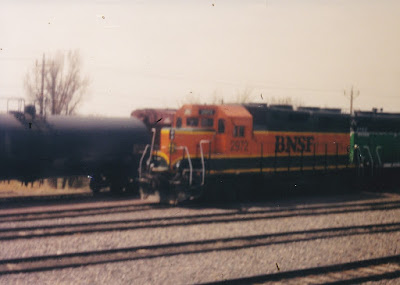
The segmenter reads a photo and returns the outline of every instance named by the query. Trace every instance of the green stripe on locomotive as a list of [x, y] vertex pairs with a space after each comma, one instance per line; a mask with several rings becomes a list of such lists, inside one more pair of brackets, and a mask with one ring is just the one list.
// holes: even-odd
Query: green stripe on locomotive
[[[378, 112], [376, 109], [371, 112], [363, 112], [361, 111], [355, 112], [352, 123], [352, 128], [354, 131], [353, 137], [351, 139], [353, 152], [355, 145], [359, 149], [365, 161], [371, 162], [371, 156], [374, 165], [386, 167], [400, 166], [400, 114], [392, 113], [386, 113]], [[357, 151], [353, 153], [356, 155]]]
[[[356, 132], [351, 135], [351, 147], [350, 152], [354, 152], [354, 146], [358, 147], [361, 152], [362, 156], [368, 161], [370, 161], [370, 157], [372, 157], [374, 164], [388, 165], [389, 166], [400, 161], [400, 133], [386, 132], [368, 132], [364, 131], [362, 132]], [[351, 153], [351, 158], [353, 158], [354, 153]]]

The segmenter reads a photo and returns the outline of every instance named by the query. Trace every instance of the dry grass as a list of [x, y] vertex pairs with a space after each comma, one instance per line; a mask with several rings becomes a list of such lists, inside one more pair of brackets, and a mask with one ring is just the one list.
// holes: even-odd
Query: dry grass
[[43, 184], [40, 185], [39, 180], [33, 183], [29, 183], [27, 186], [19, 181], [14, 180], [8, 181], [0, 181], [0, 197], [8, 197], [29, 196], [52, 195], [76, 194], [79, 193], [90, 193], [91, 191], [88, 184], [89, 182], [87, 178], [87, 181], [83, 180], [82, 186], [77, 188], [73, 187], [69, 187], [67, 182], [65, 189], [62, 189], [62, 178], [57, 179], [58, 188], [53, 187], [54, 183], [50, 180], [45, 179]]

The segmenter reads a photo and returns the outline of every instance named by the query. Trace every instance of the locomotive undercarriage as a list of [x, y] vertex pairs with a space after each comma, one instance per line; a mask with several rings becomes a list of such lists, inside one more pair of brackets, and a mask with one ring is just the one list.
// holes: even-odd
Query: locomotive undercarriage
[[[256, 201], [260, 198], [270, 198], [276, 196], [306, 195], [308, 193], [345, 193], [362, 190], [375, 191], [385, 188], [390, 188], [400, 184], [397, 178], [400, 168], [386, 169], [375, 169], [374, 175], [360, 175], [360, 168], [356, 166], [342, 169], [325, 170], [291, 171], [262, 173], [207, 175], [202, 186], [202, 171], [193, 171], [192, 185], [189, 184], [189, 176], [178, 172], [174, 173], [155, 169], [151, 172], [143, 173], [139, 181], [139, 190], [142, 200], [151, 195], [160, 196], [160, 202], [172, 205], [185, 201], [196, 199], [209, 202], [214, 201], [220, 202], [225, 201]], [[367, 165], [363, 165], [366, 174], [371, 173]]]
[[199, 183], [201, 177], [198, 173], [194, 173], [192, 184], [190, 184], [188, 176], [178, 172], [177, 173], [167, 172], [157, 172], [157, 169], [153, 169], [152, 173], [146, 173], [141, 176], [139, 180], [139, 192], [141, 199], [145, 199], [151, 195], [159, 196], [160, 203], [175, 205], [181, 202], [198, 198], [202, 195], [204, 186]]
[[[160, 203], [164, 203], [174, 205], [184, 201], [196, 199], [202, 196], [204, 191], [205, 173], [205, 164], [203, 154], [202, 145], [205, 141], [200, 141], [201, 161], [200, 165], [193, 165], [190, 154], [186, 146], [177, 146], [174, 150], [182, 150], [185, 155], [183, 160], [188, 164], [183, 165], [178, 163], [171, 169], [169, 165], [160, 157], [153, 155], [155, 133], [153, 129], [153, 137], [152, 144], [146, 146], [142, 154], [139, 164], [139, 176], [138, 180], [139, 188], [139, 193], [142, 199], [146, 198], [150, 195], [154, 195], [159, 196]], [[147, 158], [145, 163], [145, 157]]]
[[313, 193], [336, 193], [342, 191], [346, 192], [356, 190], [360, 184], [354, 179], [355, 169], [343, 169], [336, 172], [331, 172], [327, 173], [319, 172], [311, 172], [256, 173], [242, 174], [231, 174], [213, 175], [207, 176], [204, 186], [199, 183], [194, 183], [189, 187], [188, 180], [171, 173], [148, 173], [141, 176], [139, 189], [141, 198], [145, 199], [150, 195], [154, 195], [159, 196], [161, 203], [173, 205], [190, 200], [197, 200], [209, 202], [215, 202], [228, 201], [232, 202], [243, 201], [256, 201], [260, 198], [268, 198], [276, 196], [304, 195], [308, 192]]

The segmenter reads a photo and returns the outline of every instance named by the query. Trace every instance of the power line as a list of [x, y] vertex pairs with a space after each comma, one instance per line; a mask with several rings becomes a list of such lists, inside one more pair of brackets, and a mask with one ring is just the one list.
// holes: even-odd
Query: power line
[[387, 98], [395, 98], [400, 99], [400, 96], [380, 95], [362, 95], [365, 97], [372, 97]]

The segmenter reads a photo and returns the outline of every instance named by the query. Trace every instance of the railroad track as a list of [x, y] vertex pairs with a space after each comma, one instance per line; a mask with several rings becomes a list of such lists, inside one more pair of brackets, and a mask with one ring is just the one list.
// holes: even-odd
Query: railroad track
[[[218, 251], [230, 251], [272, 245], [332, 238], [368, 234], [388, 233], [389, 232], [400, 231], [400, 223], [393, 223], [389, 224], [373, 224], [369, 225], [310, 230], [246, 236], [193, 241], [163, 244], [146, 246], [122, 248], [107, 250], [90, 251], [23, 258], [0, 260], [0, 275], [53, 270], [66, 268], [135, 260], [142, 259], [147, 259], [180, 255], [197, 254]], [[400, 261], [400, 256], [396, 256], [394, 260]]]
[[400, 255], [394, 255], [385, 257], [346, 263], [298, 270], [255, 276], [205, 283], [201, 284], [215, 285], [220, 284], [307, 284], [356, 284], [371, 281], [377, 281], [400, 278]]
[[55, 201], [59, 200], [66, 201], [79, 199], [86, 198], [93, 198], [93, 194], [91, 193], [81, 193], [77, 194], [68, 194], [46, 195], [42, 195], [24, 196], [14, 197], [16, 196], [10, 197], [1, 197], [0, 200], [0, 205], [13, 204], [30, 202], [34, 202], [39, 201], [37, 202]]
[[[188, 204], [177, 207], [164, 206], [131, 199], [57, 205], [51, 202], [43, 207], [33, 207], [9, 209], [0, 209], [0, 241], [3, 245], [4, 256], [0, 261], [0, 278], [6, 283], [33, 278], [56, 278], [60, 275], [73, 283], [84, 278], [95, 282], [100, 274], [105, 282], [110, 283], [115, 277], [110, 277], [102, 270], [120, 270], [117, 275], [134, 280], [143, 277], [143, 283], [161, 283], [168, 279], [172, 285], [180, 280], [184, 283], [197, 282], [215, 282], [206, 284], [350, 284], [368, 281], [400, 278], [400, 254], [395, 244], [400, 232], [400, 221], [396, 218], [400, 207], [400, 196], [371, 197], [374, 200], [355, 199], [351, 197], [333, 197], [328, 203], [326, 199], [283, 201], [276, 202], [220, 205]], [[207, 276], [199, 276], [196, 267], [208, 270]], [[161, 267], [157, 273], [151, 271], [152, 265]], [[133, 265], [141, 269], [136, 273], [129, 270]], [[372, 253], [368, 247], [372, 244], [377, 249]], [[84, 244], [94, 238], [97, 244]], [[171, 268], [177, 274], [172, 274], [165, 268]], [[335, 249], [340, 242], [340, 250]], [[294, 252], [303, 256], [293, 256]], [[327, 257], [316, 260], [322, 255]], [[102, 234], [114, 231], [114, 234]], [[109, 238], [115, 239], [111, 244]], [[214, 234], [215, 228], [220, 231]]]
[[[142, 219], [130, 219], [111, 221], [92, 222], [82, 223], [70, 223], [46, 225], [34, 226], [27, 226], [7, 228], [0, 228], [0, 240], [7, 240], [22, 239], [80, 234], [100, 232], [136, 230], [150, 228], [160, 228], [197, 225], [206, 224], [221, 224], [262, 220], [307, 216], [329, 215], [345, 213], [352, 213], [368, 211], [378, 211], [396, 209], [400, 209], [400, 201], [391, 201], [389, 202], [359, 203], [308, 206], [303, 208], [291, 207], [284, 207], [276, 209], [266, 209], [249, 211], [232, 209], [227, 212], [208, 214], [159, 217]], [[75, 212], [70, 210], [39, 213], [34, 214], [30, 213], [26, 216], [17, 215], [8, 217], [6, 215], [0, 216], [0, 220], [4, 221], [23, 221], [37, 219], [53, 219], [65, 217], [77, 217], [81, 216], [85, 213], [88, 215], [101, 215], [105, 213], [143, 211], [153, 209], [166, 209], [163, 206], [151, 204], [149, 205], [146, 204], [142, 205], [113, 206], [93, 209], [76, 209]]]
[[90, 216], [110, 214], [123, 213], [130, 212], [143, 211], [151, 209], [164, 209], [167, 207], [162, 205], [149, 203], [150, 204], [128, 205], [123, 205], [99, 206], [94, 206], [83, 207], [75, 209], [69, 209], [45, 211], [39, 210], [41, 211], [20, 212], [12, 213], [0, 214], [0, 223], [13, 222], [29, 221], [42, 220], [49, 220], [63, 218], [71, 218], [85, 216]]

